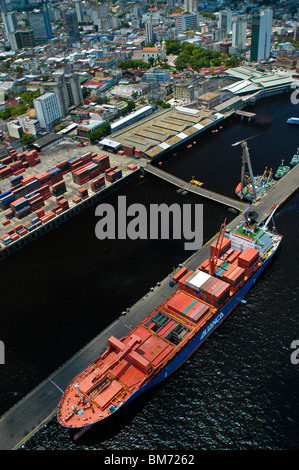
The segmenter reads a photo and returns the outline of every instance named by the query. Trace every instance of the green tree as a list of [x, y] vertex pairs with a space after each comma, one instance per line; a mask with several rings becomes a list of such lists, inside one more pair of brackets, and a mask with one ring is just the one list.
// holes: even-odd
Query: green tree
[[86, 97], [90, 96], [91, 92], [91, 89], [83, 86], [82, 91], [82, 93], [83, 99], [88, 98]]
[[109, 135], [111, 132], [111, 126], [109, 123], [105, 123], [98, 129], [97, 129], [89, 134], [88, 136], [91, 141], [96, 141], [107, 135]]
[[118, 67], [124, 70], [133, 69], [142, 70], [146, 70], [150, 68], [151, 66], [149, 63], [141, 60], [133, 60], [129, 59], [124, 61], [123, 61], [118, 64]]
[[167, 55], [170, 54], [177, 55], [181, 52], [182, 48], [181, 44], [179, 41], [175, 40], [167, 40], [166, 42], [165, 40], [166, 47], [166, 51]]
[[36, 140], [35, 136], [31, 134], [25, 134], [27, 133], [23, 134], [21, 138], [20, 139], [21, 142], [23, 146], [25, 146], [29, 145], [34, 141]]

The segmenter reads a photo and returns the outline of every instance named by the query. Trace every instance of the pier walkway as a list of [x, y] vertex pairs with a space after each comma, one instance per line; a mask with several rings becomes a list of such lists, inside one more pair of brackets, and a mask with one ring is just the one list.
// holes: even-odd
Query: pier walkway
[[[128, 331], [142, 320], [174, 291], [168, 284], [172, 276], [172, 272], [140, 300], [124, 315], [122, 315], [61, 367], [19, 402], [0, 418], [0, 450], [13, 450], [18, 448], [38, 431], [40, 427], [55, 415], [59, 401], [63, 392], [74, 376], [104, 352], [107, 346], [108, 338], [112, 335], [119, 338], [125, 335]], [[274, 204], [283, 204], [299, 187], [299, 164], [286, 175], [267, 193], [257, 203], [247, 206], [259, 213], [258, 222], [263, 222], [268, 216]], [[209, 247], [216, 235], [197, 252], [192, 255], [184, 264], [188, 269], [195, 270], [209, 255]], [[244, 220], [241, 213], [226, 227], [232, 230]]]
[[144, 171], [156, 176], [166, 181], [179, 187], [180, 188], [188, 191], [217, 202], [226, 206], [231, 207], [241, 212], [243, 212], [249, 208], [250, 204], [245, 202], [222, 195], [210, 190], [197, 186], [191, 184], [185, 181], [162, 170], [151, 165], [147, 164], [148, 165], [143, 166]]

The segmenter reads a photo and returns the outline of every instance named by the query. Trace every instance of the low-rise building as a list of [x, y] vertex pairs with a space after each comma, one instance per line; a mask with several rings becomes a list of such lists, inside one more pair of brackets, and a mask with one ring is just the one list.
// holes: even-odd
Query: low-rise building
[[143, 77], [143, 81], [149, 81], [166, 82], [170, 80], [170, 70], [166, 69], [160, 69], [152, 68], [144, 73]]
[[134, 123], [147, 116], [153, 112], [155, 108], [155, 107], [150, 105], [142, 108], [132, 113], [127, 116], [116, 121], [115, 123], [111, 124], [111, 133], [116, 132]]
[[101, 127], [106, 122], [102, 120], [98, 120], [90, 119], [90, 120], [80, 123], [82, 124], [77, 127], [77, 136], [85, 137], [85, 138], [89, 136], [89, 134], [90, 134]]
[[18, 121], [23, 130], [24, 133], [28, 133], [36, 136], [40, 134], [41, 132], [40, 124], [38, 120], [36, 119], [31, 119], [27, 116], [23, 115], [18, 117]]
[[220, 104], [221, 100], [221, 97], [219, 93], [209, 92], [207, 92], [199, 97], [198, 100], [198, 105], [209, 110]]

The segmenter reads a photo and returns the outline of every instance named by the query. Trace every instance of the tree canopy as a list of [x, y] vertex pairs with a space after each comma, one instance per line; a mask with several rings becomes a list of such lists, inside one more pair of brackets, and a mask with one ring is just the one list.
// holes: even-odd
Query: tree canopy
[[194, 70], [199, 71], [203, 68], [215, 67], [224, 66], [229, 67], [233, 67], [239, 64], [240, 58], [233, 56], [229, 54], [221, 54], [220, 52], [207, 49], [197, 45], [188, 43], [184, 43], [182, 46], [182, 50], [175, 61], [175, 65], [178, 70], [182, 70], [185, 68], [191, 67]]

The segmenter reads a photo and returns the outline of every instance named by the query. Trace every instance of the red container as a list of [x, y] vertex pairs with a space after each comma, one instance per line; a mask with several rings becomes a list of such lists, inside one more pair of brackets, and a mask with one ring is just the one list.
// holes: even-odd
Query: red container
[[[222, 241], [219, 253], [220, 257], [224, 253], [230, 248], [231, 244], [231, 240], [229, 239], [224, 237]], [[217, 240], [218, 239], [214, 240], [210, 246], [210, 253], [211, 255], [214, 254], [216, 248]]]
[[185, 283], [186, 279], [194, 273], [195, 272], [191, 270], [187, 272], [188, 273], [184, 275], [179, 281], [179, 289], [183, 289], [185, 287]]
[[22, 163], [21, 161], [17, 161], [12, 163], [11, 164], [10, 166], [13, 171], [15, 171], [21, 168], [22, 167]]
[[36, 216], [40, 218], [41, 216], [45, 216], [43, 215], [45, 214], [43, 209], [38, 209], [36, 212]]
[[15, 241], [20, 238], [19, 234], [15, 233], [11, 234], [10, 236], [13, 242], [14, 241]]
[[136, 170], [137, 169], [137, 165], [131, 164], [127, 166], [127, 168], [132, 171]]
[[183, 275], [187, 273], [187, 269], [188, 268], [184, 267], [182, 268], [173, 276], [173, 280], [174, 282], [178, 282], [178, 281]]
[[258, 260], [259, 256], [259, 251], [253, 248], [248, 247], [239, 255], [238, 260], [238, 265], [244, 267], [248, 267], [256, 261]]
[[232, 264], [233, 263], [236, 261], [241, 253], [241, 251], [239, 250], [237, 250], [231, 254], [226, 260], [227, 262]]
[[13, 172], [13, 175], [16, 176], [26, 171], [27, 170], [23, 167], [24, 168], [21, 168]]

